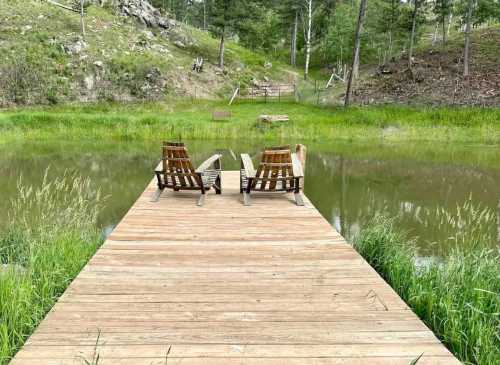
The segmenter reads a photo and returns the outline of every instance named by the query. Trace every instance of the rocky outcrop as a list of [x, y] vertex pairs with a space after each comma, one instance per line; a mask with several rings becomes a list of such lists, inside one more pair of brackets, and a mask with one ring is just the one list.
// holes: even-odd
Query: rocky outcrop
[[127, 16], [133, 17], [135, 18], [145, 25], [149, 27], [157, 27], [165, 29], [170, 29], [175, 25], [175, 21], [174, 21], [163, 16], [159, 10], [153, 6], [146, 0], [117, 0], [117, 6], [122, 15]]

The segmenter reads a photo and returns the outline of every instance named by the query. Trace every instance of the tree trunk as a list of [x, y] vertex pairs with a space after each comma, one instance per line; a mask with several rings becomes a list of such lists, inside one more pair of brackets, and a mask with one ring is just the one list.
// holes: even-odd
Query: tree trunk
[[207, 29], [206, 16], [206, 0], [203, 0], [203, 30], [206, 30]]
[[[388, 52], [387, 50], [388, 57], [387, 57], [389, 61], [391, 60], [392, 56], [392, 49], [393, 47], [392, 42], [393, 44], [392, 37], [392, 32], [390, 29], [389, 33], [388, 38]], [[359, 77], [356, 69], [355, 78]], [[384, 61], [384, 65], [386, 63], [385, 59]]]
[[312, 17], [312, 1], [314, 0], [305, 0], [307, 1], [308, 11], [308, 16], [307, 18], [308, 22], [306, 38], [306, 56], [304, 74], [304, 79], [306, 80], [308, 79], [309, 65], [310, 61], [311, 43], [311, 39]]
[[411, 71], [412, 65], [412, 61], [413, 51], [414, 41], [416, 30], [416, 22], [418, 14], [418, 12], [419, 0], [414, 0], [414, 9], [412, 19], [412, 28], [410, 38], [410, 42], [408, 56], [408, 67]]
[[471, 30], [472, 16], [474, 4], [474, 0], [468, 0], [468, 6], [466, 24], [465, 32], [464, 53], [464, 65], [463, 76], [465, 77], [469, 76], [469, 69], [470, 47], [470, 34]]
[[446, 23], [445, 16], [443, 13], [442, 18], [442, 45], [445, 46], [446, 42]]
[[295, 67], [296, 65], [297, 42], [298, 22], [298, 11], [296, 11], [295, 14], [295, 18], [292, 32], [291, 49], [291, 65]]
[[355, 36], [355, 42], [353, 50], [352, 64], [351, 71], [349, 75], [345, 99], [345, 107], [349, 106], [352, 89], [353, 78], [355, 73], [359, 67], [359, 56], [361, 36], [362, 29], [363, 23], [366, 7], [367, 0], [361, 0], [358, 19]]
[[432, 45], [436, 45], [435, 44], [437, 41], [438, 27], [438, 23], [439, 23], [436, 19], [434, 34], [433, 33]]
[[451, 26], [452, 25], [453, 13], [450, 12], [448, 19], [447, 32], [447, 37], [449, 37]]
[[218, 66], [222, 69], [224, 68], [224, 60], [225, 42], [225, 33], [223, 29], [220, 41], [219, 54], [219, 62]]
[[85, 39], [86, 34], [85, 30], [84, 15], [84, 4], [85, 0], [80, 0], [80, 14], [81, 30], [83, 39]]

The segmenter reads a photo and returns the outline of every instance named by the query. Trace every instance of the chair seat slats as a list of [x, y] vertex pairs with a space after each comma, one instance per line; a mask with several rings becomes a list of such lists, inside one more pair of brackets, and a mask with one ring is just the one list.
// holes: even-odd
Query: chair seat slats
[[189, 177], [187, 176], [193, 177], [197, 177], [197, 175], [193, 173], [176, 172], [170, 171], [164, 171], [163, 174], [168, 176], [185, 177]]
[[[155, 171], [158, 181], [158, 185], [159, 191], [168, 188], [175, 191], [184, 190], [199, 190], [203, 196], [206, 191], [214, 187], [218, 195], [221, 191], [221, 182], [220, 184], [221, 172], [220, 155], [214, 155], [207, 160], [195, 170], [183, 142], [164, 142], [163, 149], [162, 167], [161, 171]], [[197, 205], [203, 205], [204, 198], [200, 197]]]
[[190, 158], [186, 158], [172, 157], [164, 157], [163, 160], [166, 161], [170, 161], [189, 162], [190, 160]]
[[277, 162], [261, 162], [260, 165], [270, 167], [278, 167], [282, 168], [285, 167], [291, 167], [292, 165], [291, 161], [290, 163], [284, 162], [285, 163]]

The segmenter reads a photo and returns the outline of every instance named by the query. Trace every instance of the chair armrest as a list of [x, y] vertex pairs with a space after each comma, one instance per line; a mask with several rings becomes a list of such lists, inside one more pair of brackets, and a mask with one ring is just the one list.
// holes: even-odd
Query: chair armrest
[[247, 178], [255, 178], [256, 172], [254, 168], [252, 160], [248, 154], [241, 154], [241, 166], [244, 171]]
[[217, 161], [221, 159], [222, 155], [218, 154], [215, 154], [203, 162], [195, 171], [198, 174], [202, 174], [207, 170]]
[[298, 158], [296, 153], [292, 153], [291, 155], [292, 163], [292, 169], [294, 177], [303, 177], [304, 175], [302, 165], [299, 159]]
[[164, 172], [163, 169], [163, 160], [160, 160], [157, 166], [156, 167], [154, 172], [156, 173], [156, 172], [160, 173]]

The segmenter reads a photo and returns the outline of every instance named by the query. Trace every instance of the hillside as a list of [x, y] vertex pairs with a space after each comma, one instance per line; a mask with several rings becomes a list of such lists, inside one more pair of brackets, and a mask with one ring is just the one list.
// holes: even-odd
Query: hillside
[[[226, 48], [226, 66], [224, 70], [217, 68], [218, 41], [205, 32], [164, 17], [161, 25], [139, 18], [113, 7], [90, 6], [85, 17], [86, 37], [82, 38], [80, 31], [80, 18], [77, 14], [37, 0], [2, 0], [0, 11], [0, 68], [0, 106], [19, 104], [52, 104], [76, 101], [81, 102], [109, 101], [158, 100], [170, 95], [189, 97], [212, 98], [228, 94], [237, 83], [248, 84], [253, 80], [289, 78], [291, 74], [286, 72], [286, 66], [268, 60], [265, 56], [245, 49], [233, 42], [228, 42]], [[205, 57], [204, 71], [199, 74], [191, 70], [193, 59], [198, 56]], [[127, 4], [144, 4], [139, 1], [127, 0]]]
[[[217, 67], [219, 42], [206, 31], [172, 20], [170, 16], [151, 7], [147, 1], [136, 0], [94, 1], [87, 9], [85, 18], [86, 38], [81, 36], [79, 15], [39, 0], [1, 0], [0, 19], [0, 106], [54, 104], [73, 102], [92, 102], [111, 101], [130, 102], [143, 100], [160, 101], [170, 97], [211, 99], [229, 96], [236, 85], [250, 85], [255, 81], [268, 80], [298, 82], [298, 97], [301, 102], [334, 105], [342, 105], [346, 86], [336, 79], [332, 88], [318, 91], [323, 88], [331, 74], [331, 68], [318, 66], [310, 72], [319, 82], [305, 82], [301, 79], [303, 54], [299, 53], [299, 69], [294, 69], [266, 54], [249, 50], [232, 40], [226, 43], [225, 69]], [[413, 71], [409, 72], [405, 55], [401, 55], [382, 67], [362, 63], [360, 77], [354, 90], [353, 101], [363, 104], [487, 105], [500, 105], [500, 69], [498, 56], [500, 52], [500, 29], [496, 27], [474, 29], [472, 36], [471, 76], [466, 80], [462, 76], [463, 33], [455, 32], [444, 48], [439, 42], [434, 45], [424, 39], [416, 51]], [[191, 70], [193, 60], [199, 55], [205, 59], [204, 70], [200, 74]], [[69, 5], [72, 0], [57, 0]]]
[[362, 104], [384, 104], [388, 103], [409, 104], [444, 105], [479, 105], [496, 106], [500, 105], [500, 28], [496, 27], [476, 28], [471, 35], [471, 75], [467, 78], [462, 77], [463, 67], [463, 33], [458, 33], [448, 41], [445, 47], [439, 42], [434, 45], [424, 43], [417, 52], [414, 58], [414, 66], [411, 73], [408, 69], [408, 59], [404, 56], [381, 67], [376, 68], [372, 67], [365, 77], [361, 80], [355, 92], [355, 100]]

